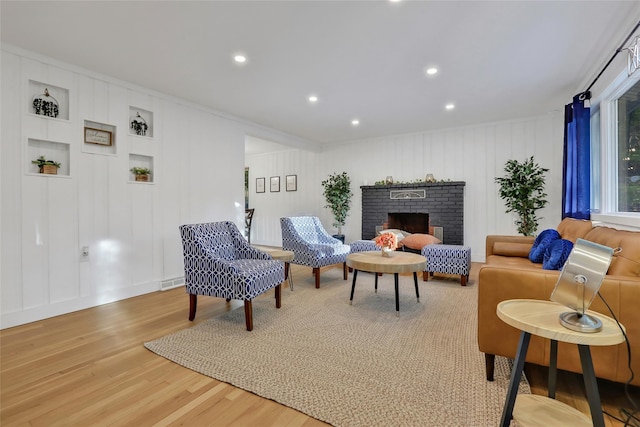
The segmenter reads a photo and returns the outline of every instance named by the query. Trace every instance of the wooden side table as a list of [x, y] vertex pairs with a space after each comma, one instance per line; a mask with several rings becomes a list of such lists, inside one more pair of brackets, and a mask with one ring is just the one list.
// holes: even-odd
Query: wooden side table
[[293, 251], [290, 251], [271, 247], [259, 245], [250, 245], [253, 247], [261, 251], [268, 253], [273, 259], [278, 260], [284, 261], [285, 273], [284, 279], [289, 282], [290, 290], [293, 291], [293, 283], [292, 276], [290, 272], [290, 261], [292, 261], [295, 255]]
[[[522, 331], [513, 368], [500, 426], [508, 427], [512, 416], [521, 426], [583, 426], [604, 427], [604, 419], [589, 346], [602, 346], [615, 345], [624, 341], [624, 335], [614, 320], [599, 313], [587, 311], [604, 322], [602, 331], [595, 333], [576, 332], [563, 327], [559, 321], [559, 314], [570, 310], [555, 302], [540, 300], [520, 299], [503, 301], [497, 307], [497, 316], [506, 323]], [[591, 419], [579, 411], [554, 399], [557, 368], [557, 341], [577, 344], [579, 351], [586, 391], [591, 413]], [[519, 395], [516, 403], [518, 386], [522, 373], [530, 339], [532, 334], [551, 340], [551, 348], [549, 374], [549, 397], [534, 395]]]

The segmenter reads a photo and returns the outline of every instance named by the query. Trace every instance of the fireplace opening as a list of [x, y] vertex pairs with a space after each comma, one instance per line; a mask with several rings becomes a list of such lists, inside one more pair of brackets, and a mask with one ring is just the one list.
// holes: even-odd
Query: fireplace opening
[[388, 213], [387, 222], [389, 229], [399, 229], [413, 234], [416, 233], [429, 234], [429, 213]]

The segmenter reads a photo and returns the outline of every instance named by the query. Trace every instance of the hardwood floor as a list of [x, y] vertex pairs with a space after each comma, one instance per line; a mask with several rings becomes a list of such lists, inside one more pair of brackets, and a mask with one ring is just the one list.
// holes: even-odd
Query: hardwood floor
[[[193, 325], [232, 309], [242, 307], [242, 302], [233, 301], [227, 305], [223, 299], [200, 297], [195, 322], [188, 322], [188, 298], [183, 288], [150, 294], [0, 331], [0, 426], [107, 426], [187, 425], [196, 426], [322, 426], [326, 424], [286, 407], [181, 367], [145, 349], [142, 343]], [[588, 409], [580, 376], [561, 372], [558, 388], [558, 398], [586, 413]], [[618, 415], [619, 407], [628, 407], [620, 384], [600, 382], [600, 390], [605, 411]], [[527, 366], [526, 371], [534, 393], [546, 394], [546, 368]], [[310, 268], [291, 266], [294, 278], [312, 274]], [[478, 265], [473, 265], [470, 287], [477, 283]], [[624, 425], [607, 416], [606, 426]], [[634, 396], [638, 399], [638, 388], [634, 388]], [[262, 297], [273, 298], [271, 293]]]

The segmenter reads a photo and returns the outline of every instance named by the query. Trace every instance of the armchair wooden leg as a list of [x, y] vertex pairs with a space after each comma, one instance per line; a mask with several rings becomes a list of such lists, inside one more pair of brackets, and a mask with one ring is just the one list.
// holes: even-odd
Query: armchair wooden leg
[[346, 262], [344, 262], [343, 265], [343, 278], [344, 280], [348, 280], [348, 271]]
[[426, 282], [428, 281], [429, 273], [427, 271], [423, 271], [423, 281]]
[[495, 354], [491, 354], [485, 353], [486, 377], [487, 381], [494, 381]]
[[252, 331], [253, 327], [252, 310], [252, 301], [250, 300], [244, 300], [244, 307], [246, 323], [246, 327], [247, 331]]
[[197, 295], [193, 294], [189, 294], [190, 299], [190, 303], [189, 320], [193, 321], [195, 317], [197, 306]]
[[276, 309], [281, 307], [281, 286], [280, 284], [275, 287]]
[[320, 268], [316, 267], [317, 268], [313, 268], [313, 273], [315, 277], [315, 288], [320, 288]]

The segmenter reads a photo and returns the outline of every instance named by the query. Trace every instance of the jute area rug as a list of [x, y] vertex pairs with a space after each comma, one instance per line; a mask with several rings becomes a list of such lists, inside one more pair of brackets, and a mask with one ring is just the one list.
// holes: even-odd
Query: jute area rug
[[[485, 381], [484, 356], [477, 348], [476, 334], [477, 312], [477, 283], [464, 287], [452, 280], [419, 281], [420, 303], [416, 302], [412, 276], [400, 276], [400, 316], [396, 317], [392, 274], [379, 277], [378, 293], [374, 293], [373, 274], [359, 272], [353, 304], [349, 305], [351, 281], [342, 280], [341, 271], [334, 269], [322, 273], [321, 289], [314, 289], [312, 277], [297, 277], [294, 292], [283, 286], [282, 308], [276, 309], [272, 292], [253, 301], [254, 331], [246, 332], [242, 307], [188, 329], [145, 343], [148, 349], [185, 367], [280, 403], [336, 426], [494, 426], [499, 424], [510, 375], [510, 361], [497, 356], [494, 382]], [[531, 393], [525, 379], [520, 384], [520, 393]]]

